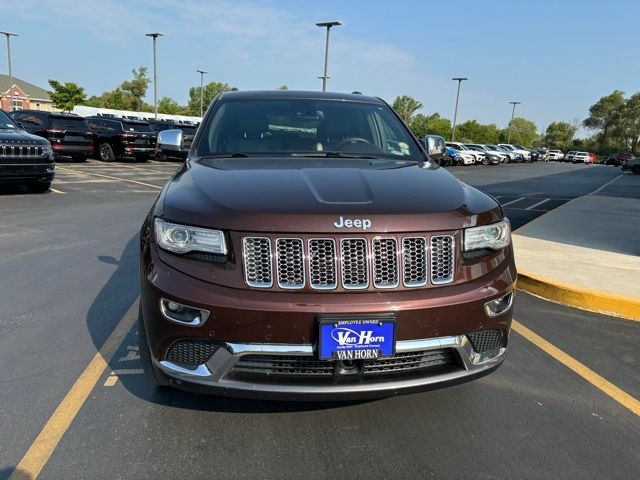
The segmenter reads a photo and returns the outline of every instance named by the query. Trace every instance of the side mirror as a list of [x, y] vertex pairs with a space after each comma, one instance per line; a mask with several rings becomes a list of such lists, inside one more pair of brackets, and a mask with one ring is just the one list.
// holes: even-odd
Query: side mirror
[[166, 130], [159, 132], [157, 139], [157, 146], [159, 150], [176, 151], [181, 151], [183, 147], [183, 132], [178, 129], [172, 129], [170, 130]]
[[442, 138], [429, 137], [425, 137], [427, 153], [431, 156], [438, 157], [445, 155], [447, 151], [445, 143]]

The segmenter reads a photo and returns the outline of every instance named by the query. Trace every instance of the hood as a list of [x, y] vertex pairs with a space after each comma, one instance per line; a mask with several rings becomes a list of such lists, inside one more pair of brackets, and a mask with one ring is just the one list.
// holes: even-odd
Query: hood
[[21, 129], [0, 129], [0, 142], [5, 143], [15, 143], [33, 145], [48, 145], [49, 143], [46, 139], [29, 133]]
[[286, 158], [246, 158], [189, 160], [167, 185], [155, 213], [171, 221], [205, 227], [242, 231], [255, 231], [321, 233], [398, 232], [452, 230], [496, 221], [502, 218], [502, 210], [493, 198], [462, 182], [443, 168], [427, 163], [420, 164], [393, 160]]

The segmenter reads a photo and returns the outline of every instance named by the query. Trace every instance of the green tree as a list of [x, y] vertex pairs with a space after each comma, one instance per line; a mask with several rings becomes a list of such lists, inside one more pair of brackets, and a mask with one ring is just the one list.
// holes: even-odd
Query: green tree
[[498, 143], [500, 134], [498, 127], [494, 124], [481, 124], [475, 120], [470, 120], [456, 126], [456, 137], [461, 140], [474, 143], [489, 144]]
[[403, 95], [396, 98], [393, 103], [392, 107], [398, 114], [402, 118], [406, 125], [411, 125], [413, 117], [416, 111], [420, 110], [424, 106], [419, 101], [408, 95]]
[[123, 82], [120, 86], [119, 89], [130, 97], [131, 110], [136, 111], [143, 111], [145, 106], [143, 99], [146, 94], [147, 89], [151, 81], [147, 76], [147, 67], [139, 67], [138, 70], [132, 68], [133, 80]]
[[288, 86], [286, 85], [282, 85], [278, 87], [276, 87], [276, 90], [289, 90]]
[[[230, 91], [231, 87], [227, 83], [215, 82], [211, 82], [204, 86], [204, 90], [203, 103], [205, 111], [216, 95], [222, 92]], [[189, 89], [189, 100], [186, 109], [189, 115], [200, 115], [200, 96], [201, 88], [198, 86]]]
[[589, 108], [589, 117], [583, 121], [583, 125], [587, 128], [598, 131], [606, 138], [611, 128], [616, 122], [621, 110], [626, 102], [623, 91], [615, 90], [611, 94], [603, 97], [597, 102]]
[[569, 149], [574, 136], [576, 132], [576, 128], [568, 122], [557, 121], [559, 122], [552, 122], [547, 128], [543, 140], [544, 145], [552, 149], [559, 149], [565, 151]]
[[[520, 117], [515, 117], [511, 125], [512, 130], [511, 139], [511, 143], [530, 147], [538, 140], [537, 128], [534, 122]], [[509, 127], [508, 127], [500, 132], [500, 138], [502, 142], [507, 142], [509, 137]]]
[[53, 89], [50, 95], [54, 106], [61, 109], [63, 111], [70, 111], [77, 105], [85, 103], [86, 95], [83, 88], [72, 82], [66, 82], [63, 84], [50, 78], [48, 82]]
[[103, 107], [108, 108], [120, 110], [129, 110], [140, 111], [134, 109], [133, 100], [130, 94], [124, 91], [118, 87], [114, 90], [110, 92], [104, 92], [101, 97], [103, 102]]
[[173, 115], [182, 113], [184, 109], [174, 100], [169, 97], [163, 97], [158, 100], [158, 112], [165, 114], [171, 114]]
[[428, 134], [441, 136], [447, 139], [450, 137], [451, 131], [451, 122], [449, 119], [443, 118], [437, 112], [431, 115], [417, 114], [413, 119], [410, 126], [415, 135], [419, 138], [421, 138]]
[[605, 144], [609, 144], [608, 139], [609, 133], [615, 139], [622, 142], [626, 150], [631, 151], [635, 156], [640, 150], [640, 92], [631, 96], [620, 109], [614, 123], [609, 126], [609, 130], [606, 134], [602, 132], [601, 137]]

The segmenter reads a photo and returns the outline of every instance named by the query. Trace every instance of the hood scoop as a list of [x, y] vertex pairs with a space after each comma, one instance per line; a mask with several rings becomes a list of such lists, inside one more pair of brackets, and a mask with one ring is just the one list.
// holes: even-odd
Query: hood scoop
[[373, 203], [374, 199], [374, 194], [370, 186], [361, 170], [353, 169], [336, 170], [332, 169], [327, 170], [315, 169], [306, 169], [301, 171], [301, 175], [304, 181], [318, 202], [331, 205], [340, 204], [365, 205]]

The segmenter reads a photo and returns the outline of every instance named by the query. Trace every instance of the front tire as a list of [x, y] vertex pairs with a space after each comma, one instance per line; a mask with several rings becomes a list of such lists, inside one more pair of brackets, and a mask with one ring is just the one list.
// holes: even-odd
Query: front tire
[[101, 160], [107, 162], [111, 162], [115, 161], [115, 155], [112, 148], [110, 144], [106, 143], [101, 143], [99, 147], [99, 156]]
[[144, 373], [150, 383], [155, 386], [162, 387], [170, 384], [153, 363], [146, 333], [141, 305], [140, 303], [137, 323], [138, 333], [138, 342], [140, 357]]

